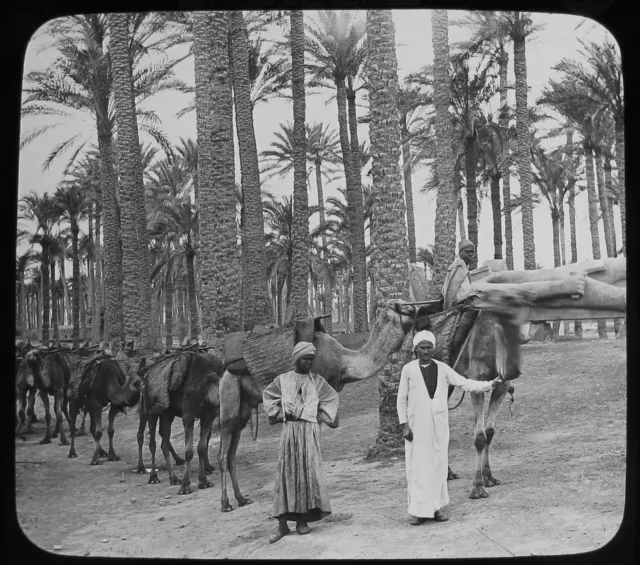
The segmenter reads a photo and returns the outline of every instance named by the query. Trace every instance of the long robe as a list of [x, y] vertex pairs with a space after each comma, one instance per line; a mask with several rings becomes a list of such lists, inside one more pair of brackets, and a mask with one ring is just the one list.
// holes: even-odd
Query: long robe
[[448, 309], [474, 292], [473, 291], [469, 275], [469, 271], [467, 266], [463, 259], [457, 257], [448, 268], [443, 287], [443, 298], [444, 296], [443, 308]]
[[408, 514], [422, 518], [433, 518], [435, 512], [449, 503], [447, 485], [449, 430], [447, 397], [448, 385], [458, 386], [467, 392], [487, 392], [491, 390], [490, 383], [467, 379], [443, 363], [432, 359], [432, 363], [436, 363], [438, 369], [437, 386], [432, 400], [429, 396], [419, 364], [418, 360], [407, 363], [402, 370], [397, 399], [397, 408], [400, 424], [408, 423], [413, 435], [411, 442], [405, 440], [405, 451], [406, 473], [408, 488]]
[[313, 373], [303, 375], [291, 371], [277, 377], [263, 392], [264, 409], [268, 416], [284, 422], [280, 441], [275, 484], [273, 517], [285, 518], [292, 521], [301, 519], [310, 522], [320, 520], [331, 513], [330, 499], [322, 466], [323, 461], [320, 446], [320, 426], [318, 418], [331, 423], [335, 421], [338, 408], [338, 394], [321, 376]]

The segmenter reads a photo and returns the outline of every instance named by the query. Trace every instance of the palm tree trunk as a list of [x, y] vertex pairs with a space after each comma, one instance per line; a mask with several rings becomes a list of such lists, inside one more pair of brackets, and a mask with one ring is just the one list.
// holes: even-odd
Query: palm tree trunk
[[607, 257], [615, 257], [615, 238], [613, 226], [611, 223], [611, 216], [609, 208], [609, 201], [607, 197], [606, 185], [604, 176], [603, 159], [602, 150], [598, 147], [594, 147], [596, 175], [598, 190], [598, 197], [603, 224]]
[[455, 227], [456, 207], [452, 182], [454, 163], [451, 145], [451, 126], [449, 114], [450, 84], [448, 69], [449, 61], [448, 26], [448, 18], [446, 10], [433, 10], [431, 19], [433, 32], [432, 37], [434, 53], [434, 102], [436, 110], [436, 139], [437, 151], [436, 166], [439, 181], [436, 202], [435, 237], [433, 250], [434, 262], [432, 282], [429, 288], [429, 299], [435, 299], [441, 295], [442, 287], [448, 267], [454, 258], [456, 231]]
[[608, 203], [609, 219], [611, 227], [613, 245], [614, 253], [614, 257], [617, 257], [617, 241], [615, 227], [614, 214], [613, 210], [614, 206], [613, 189], [612, 172], [611, 159], [605, 155], [603, 166], [605, 182], [605, 191]]
[[[395, 31], [391, 10], [377, 10], [367, 10], [366, 27], [369, 57], [367, 68], [371, 120], [369, 126], [369, 133], [371, 146], [373, 191], [374, 198], [371, 224], [372, 238], [375, 242], [374, 260], [377, 280], [376, 290], [376, 304], [379, 310], [390, 299], [409, 299], [408, 277], [409, 255], [407, 248], [406, 211], [404, 203], [399, 160], [402, 148], [402, 141], [397, 107], [398, 83]], [[379, 409], [380, 428], [376, 442], [376, 450], [398, 447], [403, 443], [396, 409], [397, 389], [402, 363], [394, 362], [384, 368], [378, 377], [380, 394]]]
[[[476, 140], [472, 138], [465, 138], [465, 169], [466, 185], [467, 207], [468, 233], [468, 237], [476, 249], [478, 248], [478, 206], [476, 174], [476, 165], [477, 161], [476, 148]], [[475, 254], [469, 265], [471, 271], [477, 267], [477, 254]]]
[[110, 49], [116, 116], [118, 131], [117, 141], [119, 154], [119, 165], [124, 276], [125, 292], [123, 297], [125, 324], [127, 339], [140, 339], [140, 351], [150, 351], [152, 346], [151, 328], [152, 314], [150, 277], [149, 276], [150, 260], [144, 200], [143, 174], [133, 84], [131, 62], [129, 51], [128, 14], [120, 13], [109, 14], [109, 23], [111, 35]]
[[[353, 256], [354, 282], [354, 332], [368, 331], [367, 311], [367, 280], [366, 251], [364, 227], [364, 209], [360, 161], [360, 148], [357, 130], [356, 93], [353, 87], [353, 79], [349, 75], [346, 93], [350, 139], [350, 155], [352, 188], [351, 195], [351, 243]], [[347, 195], [349, 195], [349, 188], [347, 184]]]
[[49, 340], [50, 316], [50, 269], [49, 265], [50, 261], [49, 256], [49, 249], [48, 244], [45, 243], [42, 247], [42, 257], [41, 274], [42, 280], [41, 289], [42, 319], [41, 323], [42, 335], [42, 341], [45, 345]]
[[[571, 263], [577, 263], [577, 245], [576, 224], [575, 201], [575, 188], [572, 188], [569, 193], [568, 199], [569, 211], [570, 233]], [[574, 320], [574, 332], [577, 337], [582, 338], [583, 333], [582, 322], [579, 320]]]
[[454, 193], [454, 201], [456, 208], [458, 229], [459, 231], [460, 239], [466, 239], [467, 235], [465, 221], [463, 195], [460, 160], [456, 160], [454, 167], [453, 183]]
[[516, 100], [516, 122], [518, 149], [518, 165], [520, 185], [523, 239], [524, 270], [532, 270], [536, 269], [532, 192], [531, 169], [529, 142], [530, 135], [529, 126], [528, 106], [527, 101], [528, 91], [526, 55], [525, 38], [514, 39], [514, 65]]
[[[324, 263], [325, 271], [323, 290], [324, 290], [324, 301], [325, 313], [331, 314], [333, 307], [332, 303], [333, 299], [333, 293], [331, 281], [329, 274], [330, 267], [327, 256], [327, 241], [323, 231], [322, 246], [323, 246], [322, 259]], [[317, 192], [319, 215], [319, 225], [321, 230], [325, 227], [325, 211], [321, 169], [322, 163], [321, 159], [317, 158], [314, 163], [315, 167], [316, 186]], [[325, 329], [326, 333], [331, 334], [332, 330], [332, 318], [330, 317], [325, 320]]]
[[[593, 259], [601, 259], [600, 240], [598, 226], [598, 218], [597, 199], [594, 174], [594, 157], [590, 148], [585, 147], [585, 163], [587, 186], [588, 207]], [[599, 337], [602, 339], [607, 338], [606, 325], [606, 320], [598, 320], [597, 324]]]
[[[215, 335], [216, 330], [236, 330], [239, 326], [240, 265], [236, 249], [236, 207], [233, 129], [233, 107], [229, 68], [228, 36], [229, 24], [229, 13], [220, 11], [208, 12], [194, 12], [194, 45], [196, 100], [196, 120], [198, 140], [198, 199], [201, 251], [198, 257], [202, 290], [200, 301], [204, 338], [218, 349], [222, 344]], [[191, 320], [192, 333], [197, 326], [197, 317]], [[190, 300], [195, 300], [195, 286], [193, 296]]]
[[619, 199], [619, 204], [621, 221], [622, 247], [623, 253], [626, 257], [626, 212], [625, 191], [626, 187], [625, 180], [625, 154], [624, 125], [624, 117], [615, 119], [615, 157], [618, 171]]
[[594, 174], [594, 161], [591, 149], [584, 147], [585, 157], [585, 163], [587, 187], [588, 207], [590, 230], [592, 246], [593, 259], [601, 259], [599, 232], [598, 227], [598, 218], [597, 199]]
[[117, 181], [114, 166], [115, 161], [112, 149], [112, 127], [108, 119], [109, 103], [109, 90], [107, 61], [104, 57], [99, 64], [97, 71], [100, 77], [100, 89], [97, 95], [99, 111], [97, 115], [97, 125], [101, 178], [102, 200], [100, 204], [104, 219], [104, 277], [103, 281], [105, 300], [105, 325], [108, 329], [109, 334], [104, 336], [105, 346], [115, 352], [124, 336], [123, 305], [122, 300], [123, 295], [122, 276], [123, 269], [122, 260], [122, 244], [120, 234], [120, 217], [118, 211], [119, 207], [117, 199]]
[[501, 167], [503, 212], [505, 223], [505, 258], [508, 270], [514, 270], [513, 255], [513, 246], [510, 187], [510, 150], [507, 138], [509, 114], [508, 99], [508, 52], [504, 49], [504, 45], [500, 45], [500, 55], [498, 60], [499, 70], [500, 105], [499, 124], [505, 141], [502, 145], [502, 154]]
[[303, 12], [299, 10], [290, 10], [291, 30], [290, 47], [292, 66], [293, 126], [293, 139], [294, 143], [293, 154], [294, 176], [293, 205], [293, 225], [292, 242], [293, 252], [291, 269], [292, 273], [292, 281], [291, 300], [298, 314], [306, 315], [308, 305], [308, 273], [310, 242], [309, 234], [306, 159], [307, 142], [305, 126], [306, 112], [304, 65], [304, 27]]
[[50, 254], [50, 269], [51, 273], [50, 278], [51, 306], [51, 317], [53, 329], [53, 338], [56, 342], [60, 340], [59, 330], [58, 309], [58, 295], [56, 286], [55, 265], [55, 256]]
[[409, 261], [413, 264], [417, 263], [416, 237], [415, 232], [415, 219], [413, 199], [412, 180], [411, 168], [412, 164], [410, 142], [407, 138], [409, 134], [408, 129], [406, 129], [406, 116], [403, 120], [403, 126], [402, 133], [403, 137], [406, 141], [402, 144], [403, 158], [403, 172], [405, 192], [405, 198], [407, 222], [407, 229], [409, 248]]
[[104, 316], [102, 274], [102, 254], [101, 233], [101, 217], [100, 204], [98, 203], [95, 209], [95, 236], [93, 241], [94, 251], [94, 263], [95, 269], [94, 288], [95, 298], [94, 302], [95, 306], [94, 324], [92, 330], [92, 340], [94, 344], [99, 344], [102, 339], [102, 321]]
[[490, 182], [491, 200], [492, 209], [493, 231], [494, 253], [494, 259], [503, 259], [502, 250], [503, 241], [502, 234], [502, 222], [501, 211], [500, 188], [500, 174], [495, 174], [491, 176]]
[[187, 284], [189, 299], [189, 307], [190, 319], [189, 336], [190, 340], [194, 341], [198, 339], [198, 312], [196, 300], [196, 288], [194, 262], [194, 255], [191, 253], [187, 255]]
[[165, 321], [164, 325], [165, 329], [165, 345], [168, 349], [172, 349], [173, 345], [173, 304], [175, 295], [174, 292], [174, 284], [170, 277], [166, 277], [164, 289], [164, 309]]
[[243, 282], [246, 294], [244, 317], [246, 329], [252, 329], [255, 323], [264, 323], [266, 318], [270, 318], [270, 309], [266, 276], [264, 224], [260, 184], [260, 176], [250, 93], [251, 88], [249, 74], [248, 41], [246, 25], [241, 11], [231, 12], [231, 31], [233, 60], [233, 84], [237, 133], [242, 176], [243, 204], [245, 218], [244, 233], [247, 239], [244, 249], [246, 256], [247, 278]]
[[71, 217], [71, 224], [72, 246], [72, 285], [73, 299], [72, 308], [73, 330], [73, 347], [76, 348], [79, 346], [80, 334], [80, 266], [78, 244], [79, 228], [77, 218]]

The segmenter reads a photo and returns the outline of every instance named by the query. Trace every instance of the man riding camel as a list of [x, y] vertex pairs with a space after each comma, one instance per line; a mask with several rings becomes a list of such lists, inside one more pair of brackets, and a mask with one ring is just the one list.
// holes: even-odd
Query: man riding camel
[[464, 239], [458, 245], [459, 251], [459, 255], [449, 266], [443, 286], [443, 307], [445, 310], [464, 300], [473, 293], [470, 279], [468, 267], [475, 253], [475, 246], [469, 239]]

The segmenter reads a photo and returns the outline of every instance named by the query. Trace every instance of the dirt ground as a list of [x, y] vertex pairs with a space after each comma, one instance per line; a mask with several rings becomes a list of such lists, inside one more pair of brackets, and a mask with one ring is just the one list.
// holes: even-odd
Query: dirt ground
[[[178, 486], [170, 486], [161, 456], [160, 484], [148, 485], [148, 475], [137, 475], [137, 413], [118, 416], [114, 446], [122, 461], [91, 467], [92, 442], [87, 435], [77, 440], [78, 459], [67, 459], [68, 448], [58, 444], [38, 445], [44, 427], [39, 423], [27, 441], [16, 440], [16, 499], [19, 524], [27, 538], [42, 549], [64, 555], [126, 557], [223, 558], [391, 558], [492, 557], [581, 553], [601, 547], [612, 539], [621, 524], [625, 500], [627, 394], [626, 381], [626, 342], [620, 339], [598, 340], [587, 332], [584, 340], [523, 345], [523, 374], [516, 382], [512, 417], [505, 401], [498, 418], [491, 456], [492, 470], [503, 483], [489, 490], [489, 498], [477, 500], [468, 499], [475, 463], [472, 435], [473, 418], [468, 394], [459, 408], [450, 412], [450, 465], [461, 477], [448, 483], [450, 521], [411, 527], [407, 521], [404, 458], [372, 463], [362, 457], [375, 441], [378, 426], [376, 378], [345, 386], [340, 396], [341, 426], [335, 430], [323, 428], [323, 452], [333, 511], [330, 517], [312, 525], [312, 533], [303, 537], [294, 532], [273, 546], [266, 541], [276, 524], [267, 518], [271, 510], [273, 482], [280, 426], [269, 427], [262, 413], [258, 439], [254, 443], [246, 430], [238, 451], [238, 472], [242, 492], [255, 502], [228, 513], [220, 513], [220, 484], [216, 458], [219, 437], [213, 436], [209, 455], [217, 470], [210, 477], [215, 487], [179, 497]], [[172, 439], [181, 454], [184, 437], [180, 419], [175, 422]], [[145, 464], [151, 465], [145, 441]], [[197, 486], [196, 472], [191, 481]]]

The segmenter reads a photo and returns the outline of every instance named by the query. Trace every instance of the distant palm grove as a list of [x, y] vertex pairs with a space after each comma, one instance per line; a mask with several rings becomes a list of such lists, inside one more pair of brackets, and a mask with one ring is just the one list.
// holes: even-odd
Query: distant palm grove
[[[493, 257], [514, 268], [512, 215], [521, 213], [524, 269], [537, 269], [533, 214], [535, 205], [548, 205], [552, 223], [555, 266], [577, 261], [575, 196], [586, 190], [593, 259], [625, 253], [624, 103], [620, 52], [613, 40], [582, 43], [580, 60], [564, 59], [548, 62], [561, 78], [547, 82], [538, 100], [528, 96], [527, 63], [529, 41], [539, 30], [534, 15], [522, 12], [464, 12], [455, 20], [444, 10], [430, 11], [434, 59], [399, 83], [394, 21], [390, 10], [306, 12], [296, 11], [180, 12], [76, 15], [50, 21], [45, 28], [60, 56], [47, 70], [27, 72], [24, 79], [22, 147], [47, 135], [58, 119], [81, 115], [92, 130], [72, 132], [52, 149], [43, 167], [64, 160], [64, 178], [52, 191], [33, 190], [19, 198], [16, 270], [16, 335], [44, 342], [61, 339], [60, 327], [71, 326], [74, 347], [87, 338], [116, 348], [129, 339], [148, 354], [188, 337], [216, 344], [229, 331], [251, 330], [256, 324], [282, 323], [289, 305], [300, 315], [331, 313], [326, 330], [338, 323], [355, 332], [367, 332], [381, 303], [392, 298], [409, 299], [409, 265], [430, 266], [428, 298], [437, 298], [460, 236], [478, 245], [479, 207], [485, 198], [492, 211]], [[157, 114], [144, 108], [144, 101], [171, 89], [191, 95], [191, 103], [177, 114], [195, 113], [196, 130], [190, 138], [168, 139]], [[435, 193], [434, 245], [417, 249], [412, 175], [426, 167], [429, 181], [418, 189]], [[289, 99], [291, 110], [265, 150], [258, 151], [253, 119], [276, 97]], [[331, 92], [339, 123], [310, 123], [305, 116], [308, 97], [321, 90]], [[287, 195], [272, 195], [260, 186], [268, 177], [292, 178]], [[173, 69], [186, 58], [193, 61], [194, 85], [178, 80]], [[470, 38], [462, 43], [449, 43], [451, 26], [465, 26]], [[325, 197], [327, 182], [342, 179], [339, 196]], [[535, 126], [542, 121], [556, 125], [543, 136]], [[368, 123], [368, 139], [359, 139], [357, 125]], [[623, 239], [616, 242], [615, 215], [619, 215]], [[490, 101], [500, 101], [497, 115], [488, 110]], [[509, 105], [507, 91], [515, 90], [515, 108]], [[184, 58], [169, 56], [183, 45]], [[518, 179], [519, 191], [512, 194], [511, 180]], [[567, 220], [571, 241], [564, 239]], [[602, 227], [606, 249], [600, 249]], [[319, 204], [309, 205], [310, 192]], [[510, 68], [516, 83], [507, 81]]]

